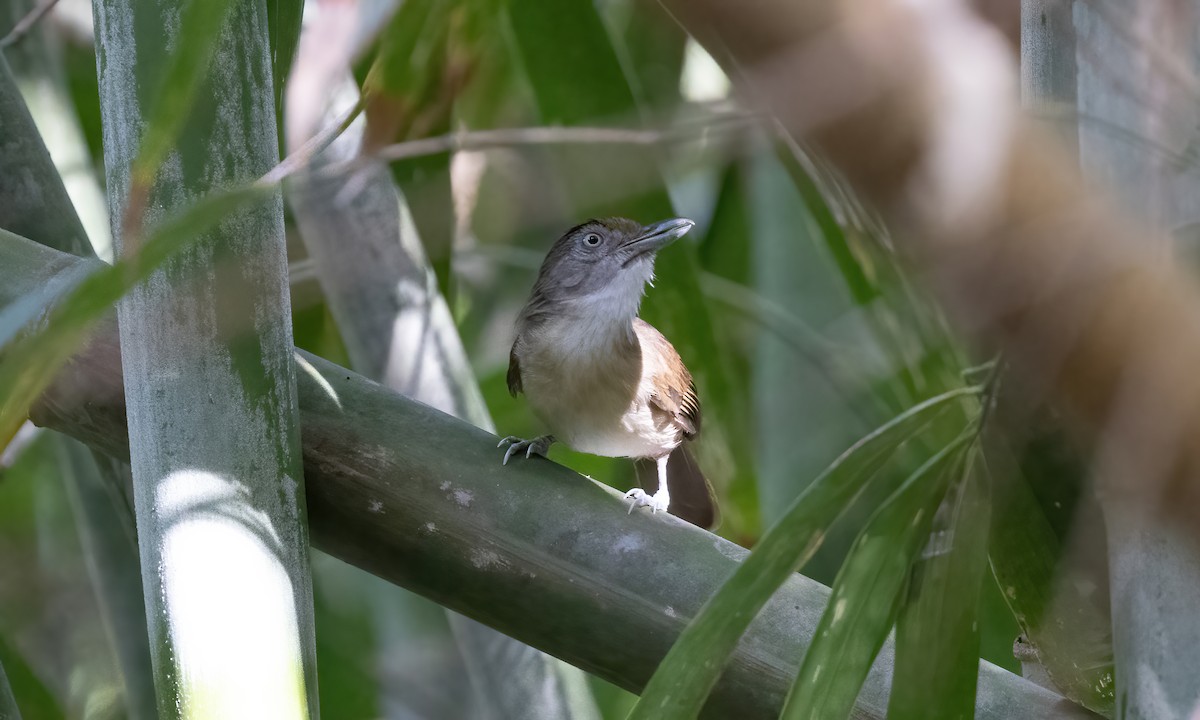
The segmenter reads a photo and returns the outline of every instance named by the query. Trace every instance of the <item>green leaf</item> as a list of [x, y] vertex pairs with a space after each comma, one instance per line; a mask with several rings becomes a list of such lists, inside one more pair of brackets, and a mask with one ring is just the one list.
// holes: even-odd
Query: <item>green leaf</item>
[[970, 453], [966, 471], [951, 489], [934, 519], [933, 532], [922, 556], [915, 564], [909, 591], [897, 623], [895, 663], [888, 712], [888, 720], [970, 720], [974, 714], [980, 640], [978, 614], [981, 592], [987, 567], [987, 550], [990, 515], [986, 465], [981, 451], [977, 447]]
[[747, 187], [750, 180], [745, 163], [731, 162], [722, 173], [708, 229], [698, 251], [699, 262], [704, 270], [731, 283], [746, 285], [752, 283], [750, 228], [751, 218], [747, 200]]
[[[417, 0], [402, 5], [389, 24], [364, 87], [368, 125], [365, 147], [371, 148], [389, 143], [449, 133], [457, 101], [474, 72], [492, 35], [484, 29], [494, 27], [497, 8], [492, 0], [460, 4]], [[455, 296], [451, 263], [456, 218], [450, 181], [450, 153], [444, 152], [404, 160], [393, 165], [393, 174], [407, 200], [413, 219], [442, 292], [450, 302]]]
[[[50, 306], [72, 290], [94, 270], [92, 265], [69, 264], [64, 266], [61, 272], [56, 272], [51, 279], [37, 287], [34, 291], [23, 295], [12, 303], [0, 308], [0, 348], [4, 348], [16, 338], [18, 334], [43, 315]], [[27, 240], [0, 228], [0, 244]], [[32, 272], [35, 268], [13, 268], [19, 272]], [[36, 268], [41, 272], [49, 268]]]
[[741, 636], [768, 599], [818, 548], [828, 527], [857, 495], [897, 448], [915, 435], [941, 411], [955, 401], [977, 392], [977, 388], [963, 388], [940, 395], [916, 406], [872, 432], [845, 452], [795, 500], [785, 515], [763, 537], [733, 575], [705, 605], [681, 635], [658, 668], [630, 716], [631, 720], [682, 720], [696, 717]]
[[515, 39], [544, 121], [548, 125], [576, 125], [599, 119], [626, 116], [636, 112], [635, 97], [619, 61], [617, 52], [593, 3], [588, 0], [565, 0], [556, 4], [553, 12], [548, 12], [546, 6], [536, 0], [510, 0], [508, 6]]
[[[0, 657], [25, 720], [54, 720], [90, 716], [83, 708], [91, 700], [95, 717], [111, 717], [119, 702], [119, 671], [109, 650], [104, 623], [87, 578], [78, 535], [54, 455], [54, 432], [41, 431], [14, 453], [5, 453], [6, 466], [0, 479], [0, 563], [4, 568], [4, 580], [0, 585]], [[51, 256], [61, 254], [24, 241]]]
[[636, 85], [636, 94], [642, 107], [670, 112], [680, 100], [680, 80], [683, 68], [687, 34], [660, 3], [634, 2], [627, 7], [628, 17], [622, 25], [622, 44], [627, 50], [628, 61], [626, 65], [630, 69]]
[[[0, 349], [0, 447], [6, 446], [23, 422], [33, 401], [38, 397], [59, 369], [82, 344], [94, 323], [105, 315], [125, 293], [169, 259], [190, 245], [191, 241], [236, 211], [272, 195], [276, 189], [256, 184], [234, 190], [210, 195], [153, 229], [139, 252], [110, 266], [95, 262], [91, 271], [60, 296], [48, 313], [45, 326]], [[30, 242], [10, 234], [0, 235], [0, 243]]]
[[[1006, 438], [992, 431], [985, 435], [987, 458], [992, 469], [994, 517], [990, 532], [989, 556], [993, 573], [1025, 639], [1057, 690], [1067, 697], [1110, 718], [1114, 714], [1115, 692], [1111, 622], [1103, 591], [1095, 592], [1095, 580], [1085, 577], [1074, 583], [1069, 563], [1062, 563], [1062, 544], [1052, 521], [1031, 487], [1034, 480], [1048, 485], [1066, 483], [1064, 469], [1041, 459], [1018, 464]], [[1044, 473], [1052, 468], [1057, 472], [1051, 477]]]
[[[746, 287], [751, 278], [751, 237], [749, 211], [743, 190], [746, 182], [741, 163], [729, 163], [725, 172], [708, 228], [698, 250], [702, 291], [706, 298], [715, 336], [726, 357], [726, 376], [733, 399], [745, 398], [746, 408], [736, 408], [740, 414], [726, 419], [727, 423], [739, 427], [750, 427], [754, 381], [753, 364], [757, 354], [751, 340], [758, 327], [746, 321], [744, 309], [728, 295], [740, 298], [755, 294]], [[731, 531], [731, 537], [754, 537], [750, 533], [761, 526], [761, 508], [762, 476], [757, 471], [753, 482], [732, 482], [723, 500], [722, 515], [733, 520], [723, 524]], [[736, 442], [753, 442], [755, 469], [761, 468], [760, 445], [756, 438], [742, 437]], [[710, 414], [723, 413], [731, 409], [714, 402], [705, 405]], [[822, 457], [822, 463], [828, 460], [827, 451]]]
[[781, 133], [777, 155], [786, 168], [810, 213], [819, 226], [826, 245], [855, 303], [866, 309], [877, 342], [897, 372], [896, 381], [880, 399], [890, 400], [893, 411], [911, 404], [920, 398], [957, 384], [962, 361], [956, 357], [951, 337], [939, 312], [909, 282], [888, 241], [886, 228], [871, 216], [846, 189], [840, 177], [821, 162], [820, 158]]
[[894, 621], [901, 594], [915, 556], [928, 536], [934, 513], [953, 475], [962, 468], [962, 452], [975, 433], [969, 429], [918, 468], [873, 516], [859, 536], [836, 579], [829, 600], [781, 715], [784, 720], [841, 719], [849, 717], [862, 684]]
[[277, 133], [281, 142], [284, 135], [282, 128], [284, 109], [285, 88], [296, 53], [301, 31], [304, 4], [303, 0], [267, 0], [268, 30], [270, 48], [277, 127]]
[[282, 111], [281, 99], [295, 56], [301, 32], [304, 4], [302, 0], [267, 0], [267, 8], [269, 31], [269, 41], [272, 55], [273, 83], [275, 91], [277, 113]]
[[[23, 708], [23, 715], [16, 715], [15, 718], [27, 720], [58, 720], [66, 716], [60, 702], [18, 653], [15, 648], [11, 647], [4, 637], [0, 637], [0, 661], [3, 665], [3, 672], [8, 674], [6, 680], [13, 696], [20, 698], [19, 708]], [[0, 699], [0, 718], [8, 719], [4, 714], [4, 702]]]
[[412, 0], [401, 5], [384, 29], [376, 56], [364, 85], [364, 94], [381, 93], [405, 97], [415, 105], [429, 64], [440, 51], [444, 51], [444, 37], [448, 4], [429, 0]]
[[867, 304], [880, 295], [880, 289], [869, 273], [869, 269], [858, 259], [858, 252], [827, 199], [829, 192], [820, 181], [820, 167], [806, 150], [789, 137], [781, 135], [778, 157], [791, 177], [809, 212], [819, 227], [828, 249], [833, 257], [855, 301], [860, 304]]

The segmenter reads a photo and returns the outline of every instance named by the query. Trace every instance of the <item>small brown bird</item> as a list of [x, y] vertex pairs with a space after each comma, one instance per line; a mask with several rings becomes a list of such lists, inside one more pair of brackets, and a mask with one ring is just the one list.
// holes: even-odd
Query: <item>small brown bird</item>
[[532, 409], [552, 433], [528, 441], [510, 435], [499, 444], [510, 443], [502, 462], [519, 453], [545, 455], [552, 443], [559, 440], [575, 450], [603, 456], [635, 458], [642, 486], [626, 493], [632, 507], [649, 506], [653, 512], [665, 510], [703, 528], [714, 525], [717, 510], [710, 486], [682, 443], [696, 437], [701, 427], [701, 408], [691, 376], [674, 348], [660, 332], [637, 316], [647, 283], [652, 281], [656, 252], [686, 233], [695, 223], [686, 219], [674, 219], [647, 226], [620, 217], [590, 220], [567, 231], [552, 247], [543, 263], [529, 300], [518, 317], [507, 378], [511, 394], [525, 393]]

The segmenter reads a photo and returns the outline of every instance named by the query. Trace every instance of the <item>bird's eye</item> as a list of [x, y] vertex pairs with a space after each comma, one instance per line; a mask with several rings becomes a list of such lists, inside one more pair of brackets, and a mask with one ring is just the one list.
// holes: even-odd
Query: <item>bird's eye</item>
[[601, 239], [599, 235], [595, 233], [588, 233], [584, 238], [585, 244], [590, 247], [594, 247], [600, 245]]

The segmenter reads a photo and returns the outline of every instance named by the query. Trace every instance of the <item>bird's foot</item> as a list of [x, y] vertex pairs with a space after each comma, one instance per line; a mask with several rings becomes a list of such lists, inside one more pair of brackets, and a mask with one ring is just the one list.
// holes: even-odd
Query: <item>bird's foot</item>
[[635, 508], [645, 506], [650, 506], [652, 514], [660, 511], [667, 512], [669, 505], [669, 497], [666, 493], [660, 492], [653, 495], [648, 494], [641, 488], [633, 488], [625, 494], [624, 498], [631, 500], [629, 511], [630, 514]]
[[546, 457], [549, 449], [554, 441], [553, 436], [545, 435], [529, 440], [522, 439], [515, 436], [510, 436], [503, 438], [496, 447], [503, 447], [506, 443], [510, 444], [503, 457], [502, 464], [506, 465], [510, 457], [523, 451], [527, 459], [535, 455]]

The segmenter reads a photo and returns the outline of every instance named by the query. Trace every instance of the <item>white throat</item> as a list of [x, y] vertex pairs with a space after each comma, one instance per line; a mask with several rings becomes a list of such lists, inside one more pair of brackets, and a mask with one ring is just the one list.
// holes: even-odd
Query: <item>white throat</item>
[[579, 361], [587, 362], [608, 350], [614, 345], [636, 343], [633, 321], [638, 315], [646, 283], [653, 279], [652, 266], [648, 266], [646, 273], [623, 273], [601, 290], [582, 297], [560, 302], [551, 319], [545, 320], [535, 331], [542, 342], [547, 342], [561, 354]]
[[653, 280], [653, 266], [648, 264], [645, 272], [624, 272], [599, 291], [571, 301], [567, 304], [565, 316], [569, 316], [579, 327], [579, 335], [590, 335], [596, 344], [633, 339], [632, 321], [638, 315], [647, 284]]

